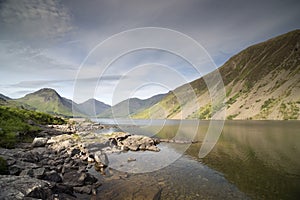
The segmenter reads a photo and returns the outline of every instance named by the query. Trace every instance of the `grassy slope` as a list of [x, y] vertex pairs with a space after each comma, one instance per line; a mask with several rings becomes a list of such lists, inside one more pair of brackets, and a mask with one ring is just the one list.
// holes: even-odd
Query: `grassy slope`
[[49, 88], [45, 88], [40, 90], [33, 93], [28, 94], [24, 97], [17, 99], [10, 99], [6, 100], [0, 97], [0, 105], [3, 105], [16, 107], [20, 107], [47, 113], [67, 117], [73, 117], [73, 115], [80, 117], [90, 116], [94, 114], [94, 107], [97, 114], [101, 113], [104, 110], [110, 106], [98, 101], [94, 99], [91, 99], [81, 104], [77, 104], [71, 100], [60, 96], [55, 90]]
[[37, 126], [29, 124], [28, 122], [31, 121], [37, 124], [62, 124], [66, 122], [63, 119], [39, 112], [22, 109], [14, 107], [0, 106], [0, 146], [9, 148], [14, 146], [17, 142], [26, 140], [31, 138], [36, 132], [41, 129]]
[[[227, 119], [300, 119], [299, 109], [300, 105], [300, 51], [299, 47], [300, 43], [300, 30], [296, 30], [250, 47], [242, 51], [228, 60], [219, 70], [225, 86], [227, 99], [226, 101], [227, 115]], [[134, 118], [188, 118], [209, 119], [212, 114], [212, 110], [211, 103], [204, 79], [200, 78], [190, 83], [177, 88], [174, 92], [180, 96], [190, 96], [183, 94], [187, 92], [193, 92], [197, 95], [198, 106], [184, 99], [178, 100], [171, 92], [155, 105], [135, 115]], [[190, 85], [193, 91], [187, 87]], [[188, 112], [182, 115], [182, 111]]]
[[[28, 105], [38, 111], [47, 113], [52, 114], [64, 116], [73, 116], [72, 107], [72, 101], [64, 98], [59, 95], [56, 91], [51, 89], [45, 88], [33, 93], [29, 94], [22, 98], [15, 100], [11, 100], [19, 104]], [[82, 114], [78, 112], [74, 114], [81, 116]]]

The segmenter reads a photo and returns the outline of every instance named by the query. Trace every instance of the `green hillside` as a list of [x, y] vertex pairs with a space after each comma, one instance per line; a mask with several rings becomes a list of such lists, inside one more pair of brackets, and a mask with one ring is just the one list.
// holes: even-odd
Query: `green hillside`
[[14, 101], [24, 104], [26, 104], [32, 107], [37, 111], [44, 112], [52, 114], [60, 115], [71, 116], [73, 115], [72, 110], [72, 102], [67, 100], [67, 99], [61, 97], [55, 90], [47, 88], [45, 88], [30, 94], [28, 94], [24, 97], [16, 100]]
[[54, 89], [48, 88], [44, 88], [35, 92], [28, 94], [21, 98], [17, 99], [12, 99], [3, 95], [0, 96], [0, 105], [22, 108], [26, 108], [26, 109], [38, 111], [60, 116], [67, 117], [87, 117], [94, 116], [95, 110], [97, 115], [101, 113], [108, 108], [110, 108], [110, 106], [94, 99], [90, 99], [80, 104], [78, 104], [69, 99], [63, 97], [58, 94]]
[[41, 128], [32, 124], [61, 124], [66, 123], [66, 121], [58, 117], [51, 116], [51, 115], [39, 112], [12, 107], [0, 106], [0, 147], [12, 147], [18, 142], [26, 140], [31, 140], [35, 133]]
[[[296, 30], [285, 34], [247, 48], [231, 58], [222, 66], [218, 69], [223, 79], [225, 87], [227, 99], [225, 103], [227, 119], [300, 119], [300, 112], [299, 114], [300, 103], [300, 30]], [[161, 101], [149, 108], [138, 113], [133, 116], [135, 118], [163, 118], [184, 119], [188, 118], [193, 119], [208, 119], [212, 117], [212, 109], [210, 97], [203, 77], [190, 83], [189, 84], [194, 91], [190, 91], [188, 84], [182, 86], [165, 96]], [[184, 93], [195, 92], [198, 105], [186, 99], [179, 101], [174, 94], [183, 94], [178, 96], [185, 96]], [[207, 78], [216, 72], [212, 72], [204, 77]]]

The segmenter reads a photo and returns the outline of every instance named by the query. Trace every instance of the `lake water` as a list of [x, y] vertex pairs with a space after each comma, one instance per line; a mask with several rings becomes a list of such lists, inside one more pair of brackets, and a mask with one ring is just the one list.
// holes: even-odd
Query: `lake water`
[[[154, 198], [167, 199], [300, 199], [300, 122], [296, 121], [226, 121], [218, 141], [211, 152], [204, 158], [198, 158], [199, 151], [209, 126], [209, 121], [198, 121], [186, 120], [182, 121], [172, 120], [156, 120], [152, 121], [146, 120], [118, 120], [118, 124], [123, 131], [157, 137], [187, 141], [199, 141], [193, 144], [163, 143], [159, 144], [160, 152], [131, 152], [109, 155], [110, 167], [106, 176], [97, 176], [104, 183], [99, 189], [99, 198], [108, 199], [150, 199]], [[97, 121], [107, 124], [115, 124], [115, 121], [105, 119]], [[137, 161], [128, 162], [128, 158], [133, 158]]]

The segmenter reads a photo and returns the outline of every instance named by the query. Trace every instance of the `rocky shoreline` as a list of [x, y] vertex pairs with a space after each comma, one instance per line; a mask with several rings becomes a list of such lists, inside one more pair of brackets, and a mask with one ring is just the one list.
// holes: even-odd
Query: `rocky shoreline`
[[[69, 199], [76, 199], [79, 197], [82, 199], [91, 199], [96, 198], [97, 190], [102, 184], [98, 179], [88, 172], [89, 168], [93, 167], [98, 171], [103, 174], [109, 165], [107, 154], [114, 153], [119, 153], [125, 151], [160, 151], [156, 145], [161, 141], [157, 139], [139, 135], [133, 135], [123, 132], [111, 132], [103, 134], [96, 133], [100, 130], [108, 130], [112, 127], [90, 122], [74, 122], [66, 125], [57, 125], [45, 126], [31, 144], [19, 144], [15, 149], [8, 149], [0, 148], [0, 155], [6, 162], [6, 170], [3, 175], [0, 175], [0, 186], [1, 188], [0, 199], [54, 199], [58, 200]], [[127, 161], [130, 162], [135, 161], [132, 159]]]

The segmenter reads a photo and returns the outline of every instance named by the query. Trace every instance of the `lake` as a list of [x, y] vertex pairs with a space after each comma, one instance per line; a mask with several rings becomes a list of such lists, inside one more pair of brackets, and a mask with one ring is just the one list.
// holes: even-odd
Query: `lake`
[[[158, 145], [160, 152], [131, 152], [109, 155], [110, 169], [105, 176], [97, 175], [103, 184], [99, 189], [99, 198], [110, 199], [150, 199], [154, 198], [161, 199], [298, 199], [300, 195], [300, 122], [296, 121], [226, 121], [218, 141], [210, 153], [205, 158], [199, 158], [199, 151], [209, 126], [209, 121], [183, 120], [118, 120], [117, 122], [121, 130], [132, 133], [171, 139], [175, 139], [179, 141], [193, 141], [197, 143], [162, 143]], [[106, 124], [115, 124], [116, 122], [110, 119], [97, 119], [98, 122]], [[128, 158], [134, 160], [129, 162]]]

